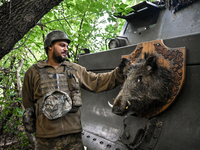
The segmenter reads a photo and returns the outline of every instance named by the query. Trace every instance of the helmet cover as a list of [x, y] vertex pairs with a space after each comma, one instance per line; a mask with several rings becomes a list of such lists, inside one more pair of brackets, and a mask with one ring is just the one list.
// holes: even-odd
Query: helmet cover
[[55, 30], [50, 32], [46, 35], [46, 36], [44, 40], [44, 48], [45, 48], [49, 47], [52, 43], [54, 41], [60, 41], [58, 40], [62, 41], [62, 40], [67, 42], [69, 45], [71, 41], [68, 37], [66, 33], [60, 30]]

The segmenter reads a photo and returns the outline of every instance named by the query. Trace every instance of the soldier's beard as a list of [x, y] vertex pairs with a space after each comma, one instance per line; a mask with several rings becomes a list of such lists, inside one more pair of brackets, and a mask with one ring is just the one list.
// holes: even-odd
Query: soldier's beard
[[63, 57], [57, 52], [57, 51], [54, 47], [53, 54], [53, 58], [57, 63], [61, 63], [67, 59]]

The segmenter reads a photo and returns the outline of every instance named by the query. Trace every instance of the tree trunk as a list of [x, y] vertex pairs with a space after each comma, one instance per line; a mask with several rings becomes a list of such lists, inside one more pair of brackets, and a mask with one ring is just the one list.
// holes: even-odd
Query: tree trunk
[[62, 0], [10, 0], [10, 2], [6, 3], [3, 4], [0, 8], [0, 60], [13, 49], [14, 45], [21, 39], [22, 39], [25, 34], [32, 28], [36, 25], [39, 20], [55, 6], [57, 6]]

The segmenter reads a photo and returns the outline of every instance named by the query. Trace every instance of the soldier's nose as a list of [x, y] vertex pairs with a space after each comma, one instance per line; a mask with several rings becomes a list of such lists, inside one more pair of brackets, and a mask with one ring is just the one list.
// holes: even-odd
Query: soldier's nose
[[64, 51], [68, 52], [68, 48], [66, 47], [64, 47]]

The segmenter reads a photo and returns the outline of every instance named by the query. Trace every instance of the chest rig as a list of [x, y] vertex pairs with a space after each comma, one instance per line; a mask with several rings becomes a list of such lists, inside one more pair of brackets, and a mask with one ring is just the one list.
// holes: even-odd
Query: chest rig
[[64, 116], [69, 112], [76, 112], [81, 105], [82, 107], [82, 102], [81, 97], [80, 88], [78, 80], [72, 73], [72, 67], [64, 66], [64, 70], [63, 72], [55, 73], [48, 72], [46, 68], [40, 68], [35, 64], [34, 66], [37, 70], [39, 74], [40, 78], [39, 89], [43, 95], [42, 98], [38, 99], [36, 106], [36, 116], [37, 116], [42, 113], [50, 120], [59, 118], [60, 117]]

